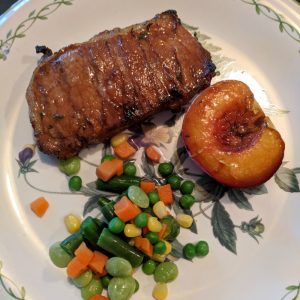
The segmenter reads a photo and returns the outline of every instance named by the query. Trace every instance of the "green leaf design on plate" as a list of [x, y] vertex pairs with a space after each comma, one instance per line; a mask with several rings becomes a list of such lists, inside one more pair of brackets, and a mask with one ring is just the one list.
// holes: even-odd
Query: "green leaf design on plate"
[[296, 192], [300, 192], [298, 179], [297, 178], [295, 171], [286, 167], [280, 167], [278, 171], [276, 172], [275, 177], [275, 181], [281, 189], [285, 190], [284, 191], [293, 193]]
[[[224, 195], [227, 189], [228, 188], [221, 184], [205, 173], [203, 173], [197, 176], [199, 177], [196, 181], [196, 183], [200, 191], [201, 199], [201, 200], [205, 202], [216, 201], [222, 198]], [[187, 174], [192, 174], [188, 172], [187, 172]]]
[[198, 27], [195, 27], [191, 25], [184, 23], [181, 24], [188, 30], [193, 30], [191, 31], [198, 30]]
[[20, 160], [16, 159], [17, 162], [19, 166], [19, 171], [18, 176], [22, 175], [21, 174], [25, 175], [27, 173], [33, 172], [38, 173], [38, 171], [32, 168], [33, 166], [37, 161], [38, 160], [35, 160], [31, 161], [30, 159], [26, 160], [23, 164]]
[[295, 285], [291, 285], [287, 287], [286, 286], [286, 290], [291, 291], [296, 290], [300, 287]]
[[268, 193], [268, 191], [265, 185], [264, 184], [257, 186], [257, 187], [241, 189], [241, 191], [247, 194], [252, 195], [260, 195]]
[[145, 154], [145, 152], [143, 152], [141, 159], [141, 165], [142, 169], [146, 175], [146, 176], [153, 177], [155, 178], [156, 176], [155, 169], [153, 163], [149, 160]]
[[214, 236], [218, 239], [222, 246], [223, 246], [235, 254], [236, 254], [236, 242], [237, 238], [233, 223], [228, 213], [223, 206], [218, 200], [214, 205], [212, 212], [212, 216], [211, 223], [213, 230]]
[[24, 287], [18, 287], [15, 282], [4, 274], [2, 272], [3, 263], [0, 260], [0, 284], [8, 295], [14, 299], [19, 300], [25, 300], [26, 292]]
[[72, 5], [74, 0], [53, 0], [52, 2], [47, 4], [39, 10], [34, 10], [29, 13], [28, 17], [19, 24], [14, 30], [10, 30], [7, 34], [5, 40], [1, 40], [0, 47], [0, 60], [6, 60], [9, 52], [16, 40], [17, 39], [23, 38], [27, 35], [25, 33], [32, 27], [37, 20], [47, 20], [49, 15], [56, 11], [60, 6], [65, 5]]
[[298, 167], [299, 168], [295, 168], [291, 169], [293, 170], [295, 174], [299, 174], [300, 172], [300, 168]]
[[288, 34], [291, 38], [298, 42], [300, 42], [300, 33], [296, 27], [286, 21], [283, 16], [282, 16], [273, 9], [265, 4], [262, 3], [257, 0], [240, 0], [243, 2], [247, 4], [252, 5], [254, 6], [257, 14], [259, 15], [263, 15], [269, 19], [271, 20], [279, 23], [279, 28], [280, 32], [284, 32]]
[[259, 14], [260, 14], [260, 9], [258, 5], [254, 8], [256, 9], [256, 13]]
[[185, 146], [181, 146], [183, 147], [179, 147], [176, 149], [171, 157], [170, 161], [172, 162], [176, 170], [176, 166], [178, 167], [182, 165], [189, 156], [188, 152], [187, 151]]
[[29, 18], [33, 16], [34, 15], [36, 10], [34, 10], [30, 12], [28, 16]]
[[93, 196], [89, 198], [84, 205], [83, 214], [84, 217], [89, 213], [94, 210], [94, 209], [99, 208], [98, 202], [99, 198], [99, 196]]
[[175, 240], [171, 243], [172, 245], [172, 249], [170, 255], [176, 258], [184, 258], [183, 253], [183, 247], [184, 247], [177, 239]]
[[7, 39], [11, 36], [12, 32], [12, 28], [11, 30], [9, 30], [6, 36]]
[[229, 189], [228, 192], [228, 196], [231, 201], [239, 208], [249, 210], [253, 210], [252, 206], [242, 191], [238, 189]]
[[299, 285], [291, 285], [287, 287], [286, 286], [286, 290], [289, 292], [285, 294], [280, 300], [282, 300], [286, 299], [289, 295], [293, 294], [293, 292], [295, 292], [293, 298], [291, 298], [291, 300], [295, 300], [299, 299], [300, 293], [300, 282]]

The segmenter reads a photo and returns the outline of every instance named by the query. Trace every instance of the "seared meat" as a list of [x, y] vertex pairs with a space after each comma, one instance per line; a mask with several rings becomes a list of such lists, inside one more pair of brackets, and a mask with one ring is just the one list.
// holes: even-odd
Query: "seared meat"
[[164, 109], [177, 108], [186, 103], [198, 92], [210, 85], [211, 79], [214, 75], [214, 67], [210, 55], [182, 25], [175, 11], [167, 11], [156, 16], [150, 21], [125, 28], [102, 32], [86, 42], [70, 45], [53, 54], [47, 47], [48, 57], [43, 58], [34, 72], [26, 94], [30, 112], [30, 117], [37, 143], [42, 151], [62, 159], [66, 159], [75, 155], [82, 149], [90, 144], [96, 144]]

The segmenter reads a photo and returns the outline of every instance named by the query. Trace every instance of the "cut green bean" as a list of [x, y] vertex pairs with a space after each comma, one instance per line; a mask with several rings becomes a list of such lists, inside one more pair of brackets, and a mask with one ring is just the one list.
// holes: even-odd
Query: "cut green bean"
[[83, 241], [83, 236], [81, 232], [82, 231], [78, 231], [68, 237], [60, 243], [60, 245], [69, 255], [74, 256], [74, 253], [75, 251]]
[[108, 252], [116, 256], [121, 257], [128, 260], [131, 263], [132, 267], [138, 267], [142, 263], [144, 256], [144, 255], [126, 242], [122, 240], [119, 236], [112, 234], [106, 227], [102, 232], [98, 240], [97, 244], [102, 248]]

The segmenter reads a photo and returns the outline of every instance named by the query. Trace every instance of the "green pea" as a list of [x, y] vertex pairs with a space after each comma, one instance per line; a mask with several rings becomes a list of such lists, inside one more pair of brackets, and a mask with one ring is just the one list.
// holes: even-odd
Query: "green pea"
[[91, 270], [88, 270], [86, 271], [77, 277], [73, 279], [72, 280], [73, 283], [79, 288], [85, 287], [86, 286], [90, 283], [93, 278], [93, 274]]
[[135, 286], [136, 284], [134, 292], [135, 294], [139, 289], [140, 286], [138, 281], [135, 279], [134, 278], [135, 282]]
[[82, 185], [82, 179], [78, 176], [74, 176], [69, 179], [69, 189], [75, 191], [79, 191], [81, 189]]
[[128, 188], [128, 193], [127, 191], [128, 197], [129, 199], [138, 206], [142, 208], [147, 208], [149, 205], [149, 199], [147, 195], [140, 187], [136, 186], [133, 185]]
[[103, 290], [103, 288], [100, 279], [93, 278], [89, 283], [89, 284], [81, 288], [81, 295], [84, 300], [88, 300], [92, 297], [97, 294], [101, 294]]
[[59, 161], [59, 170], [69, 176], [78, 173], [80, 169], [80, 160], [77, 156], [70, 158], [66, 160], [63, 160]]
[[116, 277], [112, 278], [109, 284], [108, 289], [108, 295], [111, 300], [127, 300], [134, 294], [136, 287], [136, 283], [133, 277], [129, 276], [130, 277]]
[[177, 278], [178, 274], [178, 269], [176, 265], [172, 262], [163, 262], [157, 266], [155, 271], [154, 274], [154, 280], [157, 282], [164, 283], [168, 283], [173, 281]]
[[190, 209], [193, 205], [195, 203], [195, 199], [194, 196], [187, 194], [185, 195], [183, 195], [180, 199], [180, 203], [182, 207], [186, 209]]
[[151, 260], [149, 260], [145, 262], [142, 267], [142, 271], [147, 275], [151, 275], [154, 274], [156, 268], [156, 264], [155, 261]]
[[132, 267], [129, 261], [123, 258], [119, 257], [111, 257], [106, 263], [106, 269], [109, 274], [114, 277], [125, 277], [131, 275], [132, 271]]
[[193, 191], [194, 187], [194, 183], [192, 182], [193, 181], [187, 180], [185, 181], [181, 184], [180, 189], [183, 195], [184, 194], [191, 194]]
[[207, 242], [205, 241], [200, 241], [196, 244], [195, 248], [197, 257], [198, 256], [206, 256], [209, 252], [209, 246]]
[[137, 170], [135, 165], [134, 164], [134, 163], [129, 162], [125, 164], [124, 167], [124, 175], [131, 176], [135, 176]]
[[167, 162], [159, 164], [158, 169], [159, 174], [163, 177], [167, 177], [171, 175], [173, 173], [174, 167], [172, 163], [170, 162]]
[[165, 252], [167, 248], [166, 249], [166, 245], [163, 241], [159, 241], [155, 244], [154, 245], [154, 253], [161, 254], [165, 253]]
[[103, 156], [101, 160], [101, 164], [102, 163], [107, 160], [112, 160], [116, 159], [116, 157], [112, 155], [108, 154], [107, 154]]
[[160, 200], [159, 197], [158, 193], [153, 191], [154, 192], [150, 192], [148, 195], [149, 201], [150, 201], [150, 205], [152, 205], [152, 206]]
[[49, 256], [54, 265], [60, 268], [65, 268], [71, 260], [72, 258], [72, 256], [65, 251], [60, 245], [61, 242], [55, 242], [49, 249]]
[[183, 253], [184, 257], [188, 259], [188, 260], [192, 260], [195, 256], [196, 254], [196, 250], [195, 246], [191, 243], [186, 244], [183, 248]]
[[144, 236], [152, 243], [150, 244], [154, 244], [158, 242], [159, 240], [158, 234], [155, 232], [149, 232]]
[[142, 228], [146, 226], [148, 221], [148, 215], [144, 212], [141, 213], [135, 217], [134, 222], [134, 223], [137, 227]]
[[125, 224], [122, 220], [117, 217], [115, 217], [109, 222], [108, 226], [109, 230], [113, 233], [119, 234], [120, 233], [124, 230]]
[[107, 290], [110, 281], [111, 279], [112, 278], [108, 275], [104, 275], [106, 276], [101, 277], [101, 281], [103, 288], [106, 288]]
[[181, 182], [182, 180], [179, 176], [175, 175], [174, 175], [167, 177], [167, 184], [168, 182], [171, 186], [172, 190], [176, 190], [180, 189]]

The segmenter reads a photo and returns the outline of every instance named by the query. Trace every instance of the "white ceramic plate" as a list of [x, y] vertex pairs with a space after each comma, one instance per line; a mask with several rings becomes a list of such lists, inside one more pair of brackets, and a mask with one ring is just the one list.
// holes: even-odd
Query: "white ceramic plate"
[[[299, 102], [300, 72], [300, 8], [296, 2], [284, 0], [262, 2], [251, 0], [202, 1], [188, 0], [145, 1], [39, 0], [22, 0], [0, 18], [0, 82], [1, 86], [0, 151], [0, 256], [1, 266], [0, 299], [24, 299], [28, 300], [81, 299], [79, 290], [69, 283], [64, 270], [59, 269], [52, 265], [48, 257], [48, 247], [54, 242], [66, 238], [67, 234], [62, 218], [70, 212], [82, 215], [84, 205], [88, 198], [83, 195], [64, 195], [59, 192], [68, 191], [66, 177], [57, 170], [56, 162], [37, 152], [29, 162], [38, 161], [32, 166], [38, 173], [28, 172], [26, 176], [30, 184], [43, 190], [58, 191], [58, 194], [45, 193], [29, 186], [23, 173], [18, 176], [20, 168], [16, 160], [24, 145], [34, 143], [25, 96], [25, 91], [38, 59], [34, 52], [34, 45], [45, 44], [55, 50], [72, 43], [86, 40], [98, 32], [118, 26], [124, 26], [152, 18], [155, 14], [171, 8], [177, 10], [180, 17], [185, 23], [198, 27], [200, 31], [199, 38], [212, 53], [221, 75], [214, 78], [214, 82], [227, 78], [237, 78], [249, 84], [255, 95], [282, 135], [286, 144], [285, 159], [286, 165], [261, 190], [252, 191], [255, 195], [244, 194], [230, 200], [227, 193], [219, 202], [227, 212], [220, 214], [230, 223], [228, 239], [224, 238], [224, 231], [216, 234], [230, 250], [236, 250], [236, 255], [221, 245], [218, 239], [214, 236], [211, 223], [212, 207], [206, 210], [208, 218], [201, 214], [195, 218], [198, 230], [198, 236], [186, 230], [179, 236], [182, 243], [204, 239], [210, 243], [210, 254], [204, 259], [195, 259], [193, 263], [182, 259], [178, 261], [180, 272], [178, 279], [169, 285], [169, 299], [248, 300], [267, 300], [294, 299], [299, 292], [300, 248], [300, 210], [298, 176], [300, 164], [299, 122], [300, 110]], [[177, 144], [181, 118], [172, 128], [163, 124], [172, 115], [163, 113], [154, 120], [162, 125], [146, 134], [143, 141], [161, 144], [164, 155], [168, 160], [181, 144]], [[43, 218], [38, 218], [30, 211], [29, 202], [40, 196], [45, 196], [50, 202], [50, 208]], [[136, 276], [140, 280], [141, 289], [132, 299], [150, 299], [154, 281], [139, 271]], [[88, 161], [97, 163], [101, 155], [101, 145], [88, 151], [83, 151], [82, 156]], [[86, 183], [94, 179], [94, 168], [83, 161], [80, 174]], [[194, 172], [200, 172], [187, 158], [184, 165]], [[242, 201], [248, 210], [238, 208], [234, 201]], [[261, 231], [260, 218], [265, 227], [262, 238], [257, 235]], [[199, 211], [199, 205], [194, 205], [193, 212]], [[198, 196], [201, 200], [206, 195], [203, 191]], [[252, 228], [249, 221], [257, 216], [252, 222]], [[251, 234], [260, 242], [255, 241]], [[141, 167], [139, 154], [138, 161]]]

